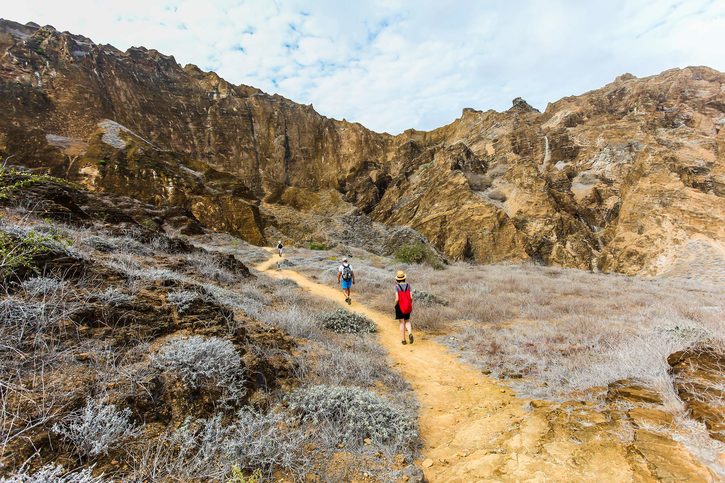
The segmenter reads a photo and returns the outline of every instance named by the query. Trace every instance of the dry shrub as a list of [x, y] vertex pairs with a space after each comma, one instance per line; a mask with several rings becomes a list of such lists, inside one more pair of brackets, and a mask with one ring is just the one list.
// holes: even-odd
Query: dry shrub
[[229, 341], [215, 337], [205, 338], [198, 336], [192, 336], [170, 340], [162, 346], [152, 359], [153, 364], [160, 369], [178, 378], [191, 389], [212, 388], [222, 389], [225, 400], [235, 401], [242, 397], [245, 393], [244, 383], [245, 379], [245, 370], [240, 357], [233, 344]]
[[285, 414], [273, 412], [265, 413], [249, 408], [243, 408], [231, 422], [225, 423], [221, 415], [203, 420], [188, 418], [176, 431], [170, 430], [148, 445], [135, 457], [132, 479], [138, 481], [223, 481], [230, 476], [235, 465], [250, 471], [261, 470], [267, 480], [275, 471], [283, 470], [300, 479], [306, 472], [309, 464], [309, 456], [305, 450], [308, 438], [304, 431], [289, 425]]
[[288, 398], [289, 409], [300, 416], [302, 422], [309, 422], [315, 425], [328, 425], [338, 431], [342, 443], [353, 446], [363, 446], [365, 438], [370, 438], [376, 443], [411, 449], [417, 444], [418, 436], [415, 420], [411, 417], [410, 412], [393, 404], [388, 400], [371, 391], [355, 387], [337, 387], [321, 385], [297, 389]]
[[[443, 274], [422, 266], [403, 266], [412, 285], [449, 302], [447, 307], [414, 303], [413, 324], [420, 329], [443, 333], [450, 331], [457, 332], [455, 349], [463, 349], [470, 361], [495, 373], [520, 373], [530, 376], [516, 383], [518, 388], [541, 397], [560, 398], [567, 393], [629, 377], [660, 389], [666, 399], [672, 394], [665, 359], [670, 352], [716, 334], [719, 340], [725, 339], [722, 315], [725, 311], [721, 288], [690, 282], [663, 279], [649, 280], [613, 274], [596, 274], [574, 269], [507, 264], [474, 266], [458, 263], [449, 266]], [[398, 264], [358, 256], [354, 264], [360, 285], [358, 298], [380, 310], [390, 314], [393, 305], [392, 275]], [[307, 273], [318, 272], [325, 266], [318, 261], [298, 260], [298, 266]]]
[[323, 313], [319, 315], [320, 322], [325, 329], [342, 334], [369, 333], [374, 333], [377, 329], [375, 323], [368, 318], [360, 314], [347, 311], [343, 309], [338, 309], [332, 312]]
[[428, 332], [437, 333], [442, 331], [446, 326], [445, 322], [449, 319], [451, 311], [450, 308], [438, 306], [423, 306], [417, 305], [411, 317], [411, 321], [416, 329], [420, 329]]
[[101, 454], [108, 454], [109, 450], [116, 448], [127, 440], [139, 434], [138, 430], [130, 421], [131, 411], [127, 408], [120, 410], [113, 405], [105, 404], [90, 399], [82, 410], [72, 413], [59, 423], [53, 425], [53, 431], [61, 436], [71, 444], [78, 455], [85, 458], [97, 456]]

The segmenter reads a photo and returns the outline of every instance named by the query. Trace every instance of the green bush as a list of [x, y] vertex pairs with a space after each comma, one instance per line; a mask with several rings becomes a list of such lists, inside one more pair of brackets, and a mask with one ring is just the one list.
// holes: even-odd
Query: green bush
[[412, 263], [419, 264], [425, 263], [436, 269], [442, 269], [443, 265], [439, 258], [429, 246], [422, 242], [417, 242], [413, 243], [405, 244], [398, 248], [394, 254], [395, 259], [401, 263], [414, 264]]
[[332, 312], [322, 313], [319, 317], [320, 322], [322, 323], [323, 327], [334, 332], [347, 334], [358, 333], [372, 333], [376, 331], [376, 327], [373, 321], [362, 315], [355, 313], [349, 312], [343, 309], [338, 309]]
[[0, 200], [7, 199], [10, 195], [14, 191], [28, 187], [34, 184], [46, 181], [51, 181], [68, 185], [72, 184], [66, 180], [43, 174], [36, 174], [18, 170], [13, 168], [0, 168]]
[[309, 246], [310, 250], [328, 250], [329, 248], [325, 243], [319, 242], [311, 242]]
[[53, 236], [39, 233], [34, 231], [30, 231], [19, 237], [12, 236], [5, 232], [0, 231], [0, 277], [4, 278], [10, 275], [18, 268], [32, 268], [32, 261], [35, 256], [50, 250], [48, 243], [54, 240]]

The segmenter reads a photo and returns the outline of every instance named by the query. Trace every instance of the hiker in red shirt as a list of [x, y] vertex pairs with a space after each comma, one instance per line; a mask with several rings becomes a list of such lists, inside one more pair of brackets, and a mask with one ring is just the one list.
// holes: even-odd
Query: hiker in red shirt
[[411, 345], [414, 341], [414, 337], [412, 333], [412, 326], [409, 319], [412, 312], [412, 295], [410, 286], [406, 281], [406, 274], [402, 271], [398, 271], [396, 275], [395, 298], [395, 318], [399, 321], [400, 327], [400, 331], [403, 345], [407, 344], [405, 336], [406, 328], [408, 333], [408, 340]]

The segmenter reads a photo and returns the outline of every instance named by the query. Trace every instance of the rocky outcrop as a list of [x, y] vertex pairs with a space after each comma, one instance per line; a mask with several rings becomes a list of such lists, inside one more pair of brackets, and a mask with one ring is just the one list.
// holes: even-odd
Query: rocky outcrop
[[[705, 67], [674, 69], [646, 79], [624, 74], [603, 88], [549, 104], [543, 114], [518, 97], [507, 112], [481, 111], [468, 108], [451, 124], [429, 132], [409, 130], [395, 136], [373, 132], [358, 124], [324, 118], [311, 108], [245, 85], [235, 86], [190, 64], [181, 68], [173, 58], [141, 47], [123, 52], [56, 29], [0, 20], [0, 106], [5, 114], [0, 121], [0, 154], [16, 162], [76, 180], [96, 190], [112, 191], [159, 205], [174, 205], [190, 212], [207, 227], [232, 233], [255, 243], [265, 243], [264, 232], [281, 217], [266, 216], [262, 204], [300, 209], [299, 203], [315, 202], [304, 193], [340, 193], [337, 215], [358, 210], [380, 223], [414, 228], [450, 258], [487, 262], [528, 259], [543, 263], [633, 274], [675, 273], [678, 260], [702, 257], [725, 258], [725, 162], [725, 74]], [[275, 228], [305, 233], [307, 227], [287, 224]]]
[[702, 345], [674, 353], [668, 357], [668, 362], [672, 369], [675, 388], [693, 418], [705, 424], [712, 438], [725, 442], [725, 374], [725, 354], [714, 347], [709, 347]]

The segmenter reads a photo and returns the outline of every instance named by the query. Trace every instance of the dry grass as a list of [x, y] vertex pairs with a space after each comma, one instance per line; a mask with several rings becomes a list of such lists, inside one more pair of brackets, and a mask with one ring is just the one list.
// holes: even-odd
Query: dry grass
[[[183, 306], [190, 290], [232, 310], [236, 316], [229, 320], [229, 334], [234, 333], [234, 324], [243, 323], [249, 317], [293, 336], [298, 344], [292, 352], [259, 345], [260, 357], [281, 357], [293, 362], [298, 379], [293, 385], [310, 386], [322, 384], [357, 387], [377, 392], [394, 401], [405, 401], [408, 408], [416, 408], [411, 390], [398, 373], [390, 369], [383, 352], [370, 334], [348, 336], [330, 333], [321, 327], [318, 314], [332, 310], [334, 306], [311, 297], [292, 283], [268, 278], [260, 274], [254, 279], [241, 279], [219, 265], [218, 258], [203, 252], [174, 254], [160, 249], [158, 240], [139, 246], [131, 236], [110, 236], [98, 227], [79, 227], [50, 223], [29, 217], [14, 220], [21, 229], [31, 228], [60, 234], [72, 248], [73, 255], [107, 268], [120, 275], [121, 279], [112, 283], [86, 276], [67, 281], [56, 274], [44, 274], [6, 292], [0, 299], [0, 341], [0, 458], [5, 448], [39, 428], [49, 428], [68, 414], [73, 393], [62, 393], [53, 387], [58, 374], [81, 353], [91, 369], [87, 386], [76, 390], [111, 395], [121, 375], [134, 373], [147, 362], [157, 348], [151, 340], [143, 340], [133, 349], [114, 347], [82, 338], [69, 315], [86, 303], [101, 303], [109, 306], [130, 303], [154, 287], [171, 295], [172, 302]], [[201, 248], [232, 254], [249, 265], [267, 258], [267, 252], [235, 239], [210, 235]], [[128, 457], [143, 460], [131, 467], [140, 474], [164, 473], [166, 467], [186, 467], [188, 462], [172, 453], [156, 468], [158, 462], [144, 459], [158, 442], [150, 441], [148, 447], [134, 447]], [[339, 450], [330, 434], [316, 434], [313, 426], [304, 429], [305, 441], [311, 438], [316, 448], [312, 458], [323, 462]], [[367, 453], [379, 451], [391, 458], [395, 456], [383, 447], [374, 445], [359, 449]], [[246, 448], [227, 463], [244, 462]], [[72, 337], [60, 340], [60, 329], [72, 331]], [[269, 404], [282, 399], [284, 394], [270, 394]], [[225, 455], [209, 453], [210, 461]], [[264, 461], [268, 468], [276, 467], [274, 461]], [[96, 243], [84, 243], [92, 236]]]
[[[388, 259], [358, 253], [351, 260], [358, 279], [353, 295], [380, 310], [392, 313], [394, 274], [399, 268], [405, 271], [414, 290], [421, 290], [448, 301], [449, 305], [414, 303], [413, 324], [421, 329], [454, 336], [444, 339], [473, 363], [497, 375], [516, 373], [526, 376], [518, 383], [519, 389], [538, 397], [562, 398], [569, 392], [607, 384], [619, 379], [634, 378], [658, 389], [676, 405], [666, 365], [666, 355], [703, 339], [725, 339], [723, 290], [719, 287], [679, 280], [647, 279], [611, 274], [595, 274], [578, 270], [530, 265], [497, 265], [475, 266], [455, 263], [442, 271], [419, 265], [402, 265]], [[335, 284], [338, 253], [311, 254], [300, 249], [292, 257], [297, 269], [323, 283]]]
[[[724, 445], [709, 437], [703, 426], [690, 417], [674, 388], [667, 356], [700, 342], [725, 353], [725, 291], [723, 287], [681, 279], [648, 279], [611, 274], [596, 274], [573, 269], [509, 264], [474, 266], [457, 263], [440, 272], [421, 265], [403, 265], [392, 260], [358, 252], [351, 259], [358, 280], [352, 297], [392, 315], [394, 273], [402, 268], [414, 290], [421, 290], [447, 301], [447, 305], [414, 302], [413, 326], [440, 335], [440, 340], [472, 364], [503, 379], [521, 394], [538, 399], [565, 400], [585, 397], [598, 398], [607, 391], [592, 390], [626, 378], [660, 393], [665, 408], [676, 417], [676, 428], [669, 428], [662, 433], [685, 444], [691, 452], [716, 471], [724, 471], [718, 461]], [[301, 250], [290, 254], [296, 269], [322, 283], [335, 284], [337, 260], [343, 253], [328, 252], [313, 254]]]

